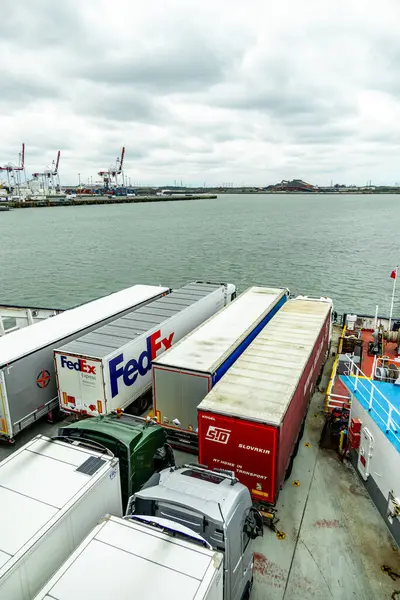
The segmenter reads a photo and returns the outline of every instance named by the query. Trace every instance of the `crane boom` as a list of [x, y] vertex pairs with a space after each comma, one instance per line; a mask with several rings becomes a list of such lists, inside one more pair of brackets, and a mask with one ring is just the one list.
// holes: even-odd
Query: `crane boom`
[[17, 166], [12, 163], [11, 162], [4, 166], [0, 167], [0, 171], [5, 171], [9, 172], [18, 171], [23, 171], [25, 166], [25, 145], [26, 144], [22, 143], [22, 150], [19, 156], [19, 166]]
[[125, 147], [122, 148], [121, 156], [119, 164], [119, 168], [118, 173], [121, 173], [122, 171], [124, 158], [125, 152]]
[[61, 152], [60, 149], [58, 152], [56, 161], [55, 166], [54, 173], [52, 174], [56, 175], [58, 173], [58, 169], [60, 160], [60, 156]]

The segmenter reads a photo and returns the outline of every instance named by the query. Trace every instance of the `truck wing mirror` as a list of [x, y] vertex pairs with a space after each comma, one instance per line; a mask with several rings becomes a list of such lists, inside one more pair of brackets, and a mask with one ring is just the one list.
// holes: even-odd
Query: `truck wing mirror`
[[245, 529], [247, 533], [251, 539], [255, 539], [263, 536], [263, 520], [261, 515], [258, 510], [251, 506], [248, 517], [246, 518], [245, 525]]
[[174, 467], [176, 466], [174, 453], [171, 445], [167, 443], [166, 442], [165, 447], [167, 459], [167, 466], [170, 467]]
[[166, 442], [162, 447], [158, 448], [153, 458], [155, 465], [155, 470], [160, 471], [166, 468], [171, 467], [175, 467], [175, 460], [173, 450], [171, 446]]

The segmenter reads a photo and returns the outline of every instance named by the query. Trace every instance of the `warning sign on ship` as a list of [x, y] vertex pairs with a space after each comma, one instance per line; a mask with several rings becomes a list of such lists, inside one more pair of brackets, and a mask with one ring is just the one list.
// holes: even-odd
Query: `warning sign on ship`
[[39, 374], [36, 380], [36, 383], [38, 387], [43, 389], [44, 388], [48, 385], [51, 379], [51, 376], [48, 370], [42, 370]]

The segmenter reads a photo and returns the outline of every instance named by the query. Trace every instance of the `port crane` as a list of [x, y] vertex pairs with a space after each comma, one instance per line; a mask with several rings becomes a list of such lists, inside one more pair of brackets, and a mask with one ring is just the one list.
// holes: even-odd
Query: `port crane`
[[25, 173], [25, 145], [26, 144], [22, 143], [22, 149], [19, 155], [19, 162], [18, 166], [11, 162], [8, 163], [0, 168], [0, 172], [4, 171], [7, 173], [7, 177], [8, 187], [10, 191], [20, 187], [21, 183], [21, 173]]
[[122, 183], [124, 184], [123, 168], [123, 164], [125, 152], [125, 147], [122, 147], [121, 155], [119, 159], [117, 157], [115, 166], [113, 165], [107, 170], [103, 170], [97, 173], [102, 178], [105, 189], [108, 189], [113, 182], [117, 188], [118, 186], [118, 175], [122, 175]]
[[55, 190], [59, 191], [60, 187], [59, 172], [59, 167], [61, 151], [59, 149], [56, 160], [53, 160], [51, 167], [47, 167], [43, 172], [37, 172], [32, 174], [32, 177], [36, 180], [41, 180], [43, 187], [44, 191]]

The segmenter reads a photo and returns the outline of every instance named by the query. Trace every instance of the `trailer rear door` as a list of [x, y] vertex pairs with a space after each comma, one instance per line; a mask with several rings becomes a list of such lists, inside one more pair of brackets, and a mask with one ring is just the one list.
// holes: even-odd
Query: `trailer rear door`
[[236, 476], [249, 490], [254, 499], [266, 502], [274, 502], [275, 490], [277, 435], [277, 429], [268, 425], [224, 416], [214, 413], [199, 412], [199, 462], [211, 468], [234, 470]]
[[6, 387], [4, 383], [4, 376], [2, 371], [0, 369], [0, 436], [7, 436], [12, 425], [8, 421], [7, 400], [6, 391]]
[[106, 413], [106, 404], [104, 383], [103, 376], [103, 366], [101, 360], [82, 358], [76, 355], [55, 352], [55, 358], [60, 404], [61, 408], [66, 411], [81, 412], [89, 414], [93, 416]]

